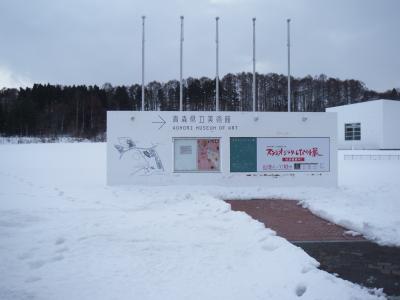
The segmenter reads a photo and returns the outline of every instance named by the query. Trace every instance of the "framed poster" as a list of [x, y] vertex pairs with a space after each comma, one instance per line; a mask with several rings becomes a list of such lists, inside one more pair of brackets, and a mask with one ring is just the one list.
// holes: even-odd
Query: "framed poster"
[[257, 138], [257, 172], [268, 172], [272, 171], [283, 172], [330, 172], [330, 139], [327, 137], [294, 137], [292, 138]]
[[197, 171], [197, 139], [174, 139], [174, 171]]
[[198, 148], [197, 146], [198, 152], [197, 157], [198, 167], [198, 171], [220, 171], [220, 139], [198, 139], [197, 142]]
[[174, 172], [220, 172], [220, 138], [173, 138], [174, 148]]

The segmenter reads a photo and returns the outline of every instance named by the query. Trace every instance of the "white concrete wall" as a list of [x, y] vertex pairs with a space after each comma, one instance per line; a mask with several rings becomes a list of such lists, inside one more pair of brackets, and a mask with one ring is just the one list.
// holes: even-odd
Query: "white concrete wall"
[[383, 108], [383, 131], [382, 138], [383, 136], [382, 142], [381, 149], [400, 149], [400, 101], [382, 100]]
[[[137, 112], [119, 111], [107, 113], [107, 176], [108, 184], [167, 185], [177, 185], [181, 184], [204, 185], [202, 184], [243, 186], [252, 185], [271, 186], [282, 185], [337, 186], [337, 178], [336, 131], [337, 133], [336, 114], [332, 113], [273, 113], [227, 112]], [[327, 154], [329, 165], [327, 172], [316, 171], [300, 172], [254, 172], [230, 173], [230, 137], [296, 137], [329, 138]], [[205, 173], [182, 173], [173, 171], [173, 138], [196, 137], [220, 138], [221, 172]], [[163, 169], [146, 174], [136, 172], [137, 166], [133, 166], [135, 159], [133, 152], [126, 152], [122, 157], [116, 146], [121, 148], [121, 140], [125, 137], [130, 137], [135, 143], [135, 147], [148, 148], [154, 147], [162, 161]], [[189, 120], [192, 115], [197, 119], [192, 125]], [[217, 117], [222, 117], [223, 123], [216, 123]], [[212, 117], [213, 123], [207, 123], [208, 117]], [[187, 123], [181, 122], [183, 116], [187, 118]], [[202, 117], [205, 123], [199, 123]], [[180, 122], [173, 122], [178, 118]], [[154, 165], [153, 171], [158, 168]], [[224, 121], [228, 118], [230, 123]]]
[[[382, 116], [383, 112], [382, 101], [371, 101], [367, 102], [328, 108], [325, 110], [328, 112], [337, 112], [338, 148], [341, 149], [380, 149], [382, 144], [383, 134], [382, 136], [383, 129]], [[357, 141], [345, 141], [345, 123], [361, 123], [361, 140]]]

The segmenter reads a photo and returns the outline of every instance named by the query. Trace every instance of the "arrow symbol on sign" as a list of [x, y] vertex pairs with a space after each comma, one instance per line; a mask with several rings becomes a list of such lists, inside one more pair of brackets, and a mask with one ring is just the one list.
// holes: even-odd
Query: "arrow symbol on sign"
[[166, 122], [159, 114], [158, 116], [160, 119], [160, 121], [154, 121], [151, 123], [161, 124], [159, 128], [157, 129], [161, 129], [166, 123]]

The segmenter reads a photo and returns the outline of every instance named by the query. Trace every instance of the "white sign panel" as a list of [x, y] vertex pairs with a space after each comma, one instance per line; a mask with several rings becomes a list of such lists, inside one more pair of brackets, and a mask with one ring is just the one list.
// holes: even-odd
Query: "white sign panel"
[[320, 186], [324, 185], [335, 186], [337, 181], [336, 132], [336, 113], [233, 112], [153, 111], [118, 111], [107, 113], [107, 180], [109, 184], [162, 185], [174, 185], [191, 184], [195, 185], [262, 186], [278, 186], [297, 185]]
[[316, 137], [294, 137], [292, 138], [257, 138], [257, 172], [269, 172], [273, 171], [278, 172], [330, 172], [330, 139], [325, 137], [320, 138]]

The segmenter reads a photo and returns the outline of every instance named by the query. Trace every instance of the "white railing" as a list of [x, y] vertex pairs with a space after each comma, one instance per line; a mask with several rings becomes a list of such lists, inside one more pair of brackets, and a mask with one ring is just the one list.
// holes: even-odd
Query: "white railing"
[[344, 156], [344, 160], [400, 160], [400, 154], [345, 154]]

